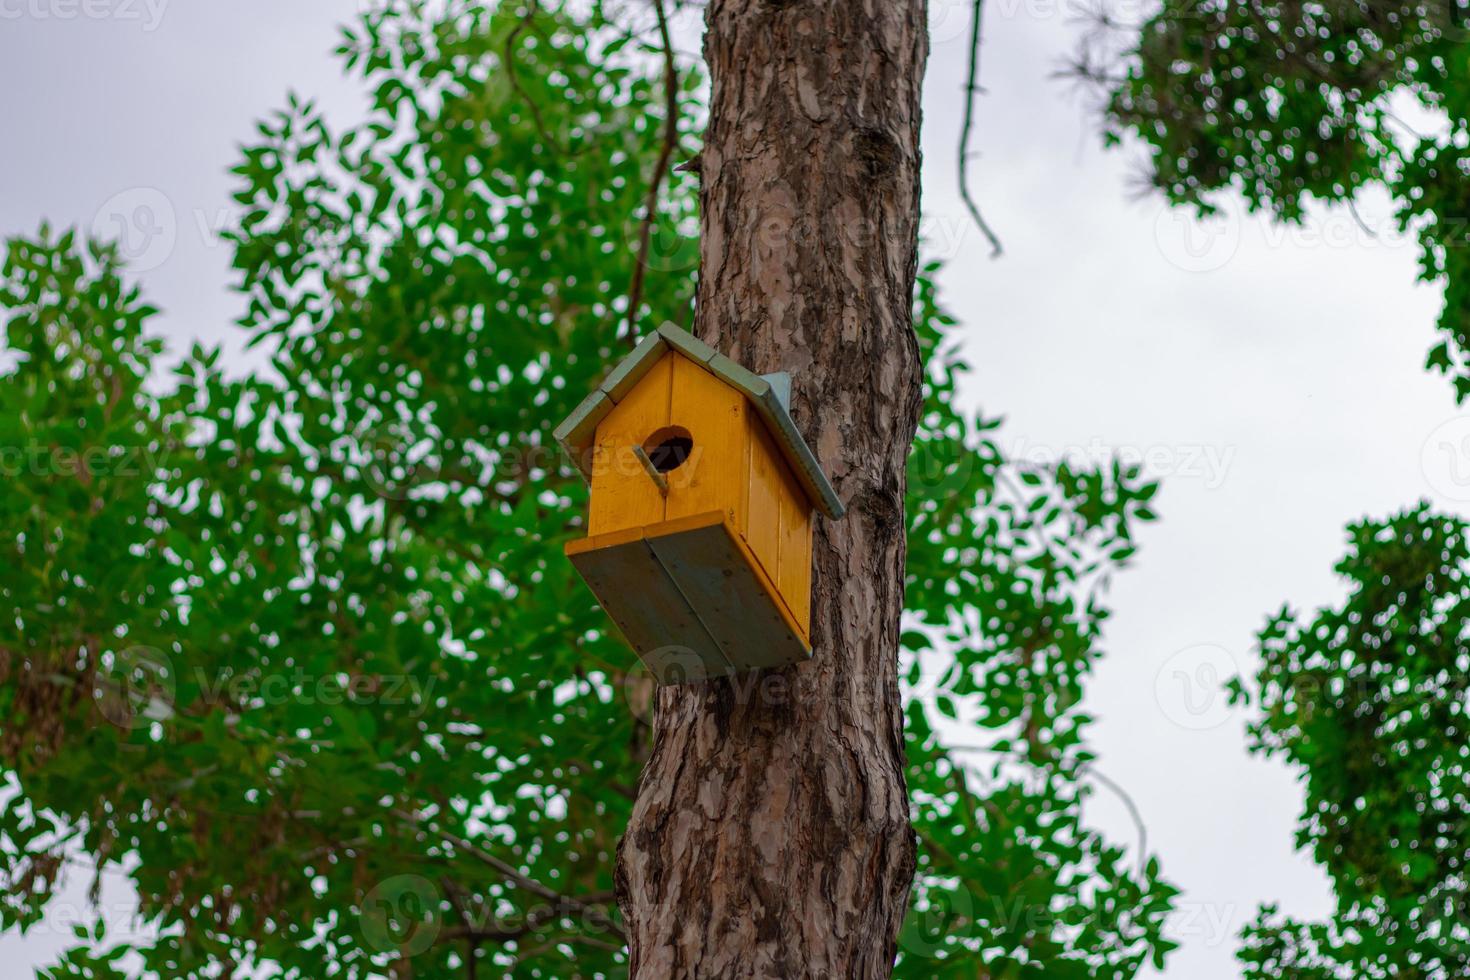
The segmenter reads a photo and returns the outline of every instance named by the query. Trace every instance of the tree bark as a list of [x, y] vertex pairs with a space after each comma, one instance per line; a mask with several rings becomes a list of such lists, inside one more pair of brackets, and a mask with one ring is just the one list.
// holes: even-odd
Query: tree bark
[[811, 662], [788, 670], [659, 691], [653, 748], [618, 860], [619, 897], [629, 934], [633, 978], [876, 978], [890, 975], [914, 869], [897, 673], [898, 631], [903, 602], [905, 466], [919, 411], [921, 365], [911, 320], [918, 228], [920, 90], [927, 49], [923, 0], [710, 0], [705, 50], [712, 86], [709, 124], [701, 157], [702, 247], [695, 330], [702, 339], [757, 372], [788, 370], [794, 379], [794, 416], [849, 509], [841, 522], [817, 522]]

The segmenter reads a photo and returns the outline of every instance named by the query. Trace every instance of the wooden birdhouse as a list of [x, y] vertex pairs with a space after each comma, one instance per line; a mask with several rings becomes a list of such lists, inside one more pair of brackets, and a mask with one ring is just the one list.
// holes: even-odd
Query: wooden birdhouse
[[800, 662], [810, 657], [813, 514], [839, 519], [845, 510], [789, 416], [790, 381], [787, 375], [756, 376], [677, 327], [667, 324], [646, 337], [556, 431], [556, 437], [591, 484], [588, 537], [568, 544], [565, 551], [604, 608], [660, 683], [677, 683]]

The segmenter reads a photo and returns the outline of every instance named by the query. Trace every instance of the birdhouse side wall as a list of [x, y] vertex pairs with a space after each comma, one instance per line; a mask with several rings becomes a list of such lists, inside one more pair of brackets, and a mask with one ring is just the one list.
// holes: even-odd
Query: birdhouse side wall
[[802, 488], [763, 422], [754, 412], [747, 414], [746, 425], [749, 463], [743, 521], [737, 524], [746, 543], [762, 566], [809, 643], [812, 548], [812, 508]]
[[784, 492], [782, 472], [785, 463], [764, 424], [755, 416], [747, 420], [750, 460], [744, 523], [741, 529], [748, 545], [764, 567], [773, 582], [777, 580], [779, 565], [781, 500]]
[[781, 592], [794, 616], [805, 631], [809, 643], [812, 560], [813, 511], [794, 475], [783, 464], [784, 492], [781, 500], [780, 543], [776, 581]]

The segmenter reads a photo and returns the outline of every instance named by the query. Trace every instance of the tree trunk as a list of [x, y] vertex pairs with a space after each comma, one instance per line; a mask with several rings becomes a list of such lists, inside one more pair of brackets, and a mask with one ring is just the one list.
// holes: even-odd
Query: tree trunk
[[634, 978], [876, 978], [890, 975], [914, 869], [896, 665], [903, 596], [905, 467], [920, 403], [920, 359], [910, 320], [918, 224], [920, 89], [927, 49], [923, 0], [710, 0], [705, 52], [713, 86], [709, 126], [701, 156], [702, 247], [696, 330], [702, 339], [757, 372], [790, 370], [794, 381], [794, 415], [850, 511], [841, 522], [819, 521], [816, 533], [811, 662], [783, 671], [659, 691], [653, 750], [619, 854], [619, 899], [627, 922]]

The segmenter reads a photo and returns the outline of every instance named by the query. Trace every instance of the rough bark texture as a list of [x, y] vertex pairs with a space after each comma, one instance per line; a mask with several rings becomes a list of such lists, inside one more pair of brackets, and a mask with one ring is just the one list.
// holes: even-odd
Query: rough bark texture
[[619, 896], [628, 927], [634, 978], [872, 978], [890, 975], [913, 872], [915, 847], [908, 815], [896, 661], [903, 596], [905, 464], [919, 409], [920, 362], [910, 317], [918, 222], [920, 89], [927, 48], [923, 0], [710, 0], [705, 50], [712, 81], [711, 117], [702, 156], [702, 262], [695, 330], [703, 339], [758, 372], [788, 370], [795, 377], [794, 414], [850, 511], [840, 523], [820, 520], [816, 531], [812, 662], [783, 672], [662, 690], [657, 701], [655, 745], [619, 855]]

